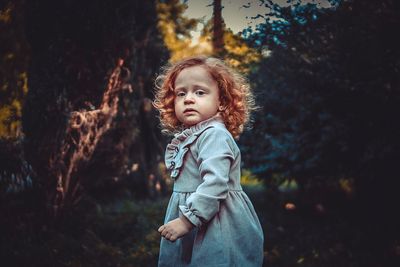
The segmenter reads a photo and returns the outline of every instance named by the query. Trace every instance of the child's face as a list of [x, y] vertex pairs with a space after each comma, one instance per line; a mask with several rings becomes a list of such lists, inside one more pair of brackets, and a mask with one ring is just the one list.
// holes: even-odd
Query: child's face
[[215, 115], [217, 112], [220, 104], [219, 97], [219, 89], [217, 83], [203, 66], [194, 66], [183, 69], [176, 78], [174, 91], [175, 95], [174, 106], [175, 104], [175, 113], [179, 121], [186, 126], [191, 126], [208, 119]]

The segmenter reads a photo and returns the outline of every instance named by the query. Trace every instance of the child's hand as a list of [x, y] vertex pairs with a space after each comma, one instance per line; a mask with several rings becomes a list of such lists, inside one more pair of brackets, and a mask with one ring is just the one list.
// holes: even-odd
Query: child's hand
[[158, 230], [162, 236], [168, 240], [173, 242], [177, 240], [179, 238], [186, 234], [191, 230], [192, 230], [194, 226], [186, 217], [183, 216], [181, 217], [173, 220], [164, 225], [161, 226]]

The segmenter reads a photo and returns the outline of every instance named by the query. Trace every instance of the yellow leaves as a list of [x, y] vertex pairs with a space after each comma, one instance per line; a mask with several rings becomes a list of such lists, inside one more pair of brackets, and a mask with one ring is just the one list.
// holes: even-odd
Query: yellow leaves
[[[7, 106], [3, 107], [1, 107], [0, 110], [0, 122], [2, 122], [9, 118], [9, 117], [11, 113], [10, 108]], [[0, 131], [2, 126], [0, 123]]]
[[183, 58], [197, 54], [211, 54], [211, 46], [203, 40], [197, 44], [193, 44], [190, 34], [190, 30], [195, 28], [197, 24], [197, 20], [192, 20], [182, 16], [183, 13], [187, 6], [176, 0], [170, 0], [172, 1], [163, 2], [157, 1], [158, 24], [158, 28], [162, 35], [164, 42], [171, 54], [170, 61], [175, 62]]
[[8, 105], [5, 105], [0, 108], [0, 138], [9, 137], [14, 137], [12, 138], [18, 137], [21, 133], [21, 122], [19, 118], [21, 117], [22, 111], [22, 107], [21, 102], [15, 99], [14, 99], [12, 103]]
[[339, 181], [339, 186], [347, 195], [351, 195], [352, 194], [354, 190], [354, 185], [353, 187], [354, 181], [354, 180], [350, 178], [341, 178]]
[[242, 170], [241, 179], [241, 185], [248, 186], [261, 186], [262, 184], [262, 182], [258, 177], [251, 173], [252, 172], [246, 169], [244, 169]]
[[10, 22], [12, 17], [11, 14], [13, 9], [13, 5], [12, 3], [8, 3], [8, 5], [2, 10], [0, 10], [0, 22], [2, 22], [6, 24]]
[[22, 72], [18, 75], [18, 79], [17, 86], [22, 89], [24, 96], [27, 94], [28, 90], [28, 77], [27, 72]]
[[24, 8], [19, 1], [7, 1], [0, 11], [0, 25], [2, 25], [3, 31], [0, 38], [0, 42], [2, 46], [2, 50], [0, 54], [0, 89], [1, 93], [0, 104], [0, 137], [15, 138], [21, 135], [21, 125], [22, 107], [24, 99], [28, 91], [28, 76], [27, 72], [29, 59], [29, 46], [26, 40], [26, 36], [24, 30]]
[[226, 31], [224, 35], [225, 47], [227, 50], [234, 54], [240, 55], [244, 55], [252, 50], [245, 44], [243, 40], [241, 40], [238, 36], [234, 35], [231, 31]]
[[15, 98], [11, 104], [12, 108], [13, 106], [17, 112], [16, 113], [17, 116], [20, 117], [22, 113], [22, 106], [20, 101], [16, 99]]
[[170, 62], [175, 62], [186, 57], [192, 56], [198, 54], [210, 55], [212, 51], [212, 47], [210, 42], [209, 42], [203, 38], [199, 38], [199, 43], [194, 44], [190, 38], [186, 38], [184, 37], [178, 38], [175, 32], [174, 26], [174, 22], [160, 22], [159, 27], [163, 35], [164, 42], [171, 54]]
[[[16, 86], [18, 90], [22, 90], [22, 98], [17, 94], [12, 98], [7, 101], [1, 102], [0, 113], [0, 138], [15, 138], [21, 135], [22, 128], [21, 124], [22, 108], [23, 99], [28, 91], [28, 77], [27, 72], [21, 72], [16, 75], [17, 77]], [[10, 84], [6, 81], [1, 85], [1, 90], [5, 92], [11, 90], [15, 90], [15, 88], [10, 88]]]
[[235, 35], [231, 30], [225, 30], [224, 35], [224, 39], [225, 49], [228, 54], [226, 58], [226, 62], [232, 67], [237, 69], [241, 72], [245, 74], [250, 70], [248, 66], [259, 61], [261, 57], [260, 53], [255, 49], [250, 47], [246, 43], [239, 35]]

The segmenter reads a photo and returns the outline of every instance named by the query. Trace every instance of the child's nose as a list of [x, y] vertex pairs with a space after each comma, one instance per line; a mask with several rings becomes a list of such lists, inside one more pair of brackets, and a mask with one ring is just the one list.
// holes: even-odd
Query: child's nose
[[192, 94], [190, 93], [188, 93], [185, 97], [184, 102], [185, 104], [194, 103], [194, 98]]

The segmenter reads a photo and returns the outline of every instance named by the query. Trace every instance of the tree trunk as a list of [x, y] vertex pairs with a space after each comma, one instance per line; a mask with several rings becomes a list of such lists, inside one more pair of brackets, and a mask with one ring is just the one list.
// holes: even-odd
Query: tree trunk
[[213, 3], [213, 36], [212, 40], [213, 48], [213, 54], [216, 56], [222, 56], [224, 51], [223, 27], [222, 10], [221, 0], [214, 0]]

